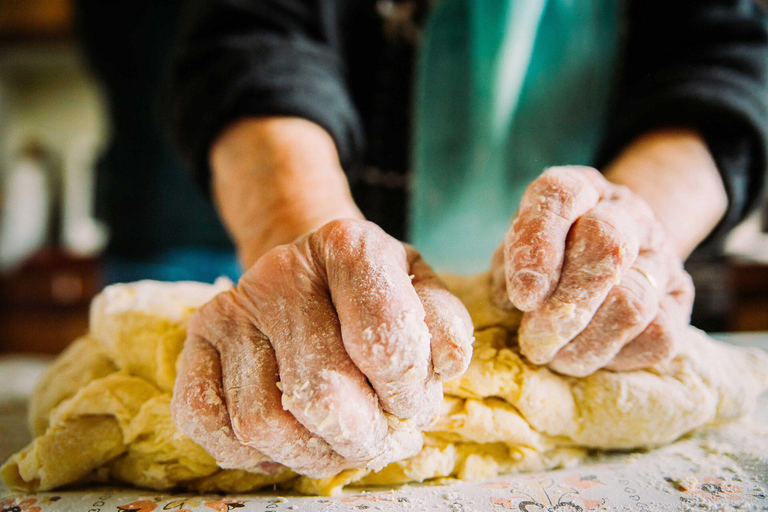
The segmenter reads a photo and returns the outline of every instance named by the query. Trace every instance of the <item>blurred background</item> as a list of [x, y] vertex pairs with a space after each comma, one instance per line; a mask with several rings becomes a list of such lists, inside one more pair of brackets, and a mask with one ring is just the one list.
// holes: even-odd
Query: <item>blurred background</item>
[[[175, 34], [179, 2], [127, 1], [124, 22], [125, 32], [99, 34], [99, 19], [84, 16], [78, 6], [67, 0], [0, 0], [0, 352], [56, 353], [77, 336], [86, 333], [89, 300], [108, 283], [143, 278], [212, 280], [219, 272], [236, 278], [238, 271], [226, 239], [211, 210], [203, 219], [190, 219], [184, 226], [164, 223], [164, 209], [177, 209], [190, 202], [208, 201], [194, 186], [166, 144], [152, 107]], [[693, 324], [710, 331], [768, 331], [768, 200], [762, 208], [733, 231], [722, 249], [696, 254], [687, 265], [698, 287]], [[177, 259], [173, 269], [153, 260], [139, 266], [111, 259], [110, 231], [131, 232], [131, 219], [144, 215], [158, 218], [156, 241], [174, 248], [174, 238], [190, 228], [200, 232], [179, 239], [199, 241], [200, 246], [213, 247], [220, 264], [206, 269], [195, 258]], [[121, 194], [119, 202], [111, 194], [122, 186], [120, 176], [132, 172], [155, 176], [157, 168], [163, 168], [170, 187], [178, 191], [176, 203], [159, 205], [146, 200], [132, 202], [129, 194]], [[110, 58], [98, 53], [99, 38], [94, 36], [122, 39], [125, 55], [113, 57], [132, 63], [116, 75], [110, 72]], [[131, 147], [110, 145], [110, 135], [116, 122], [135, 133]], [[105, 85], [128, 88], [136, 102], [114, 104], [105, 92]], [[132, 250], [137, 261], [143, 257], [138, 246], [121, 250], [122, 255]], [[142, 38], [141, 33], [163, 33], [163, 38]], [[91, 13], [100, 0], [91, 4]], [[128, 235], [121, 243], [131, 243]]]
[[95, 218], [95, 165], [108, 137], [109, 123], [106, 105], [95, 80], [88, 70], [73, 29], [73, 7], [67, 0], [4, 1], [0, 1], [0, 351], [56, 352], [61, 350], [69, 338], [82, 334], [86, 330], [88, 300], [101, 288], [99, 259], [109, 239], [106, 226]]

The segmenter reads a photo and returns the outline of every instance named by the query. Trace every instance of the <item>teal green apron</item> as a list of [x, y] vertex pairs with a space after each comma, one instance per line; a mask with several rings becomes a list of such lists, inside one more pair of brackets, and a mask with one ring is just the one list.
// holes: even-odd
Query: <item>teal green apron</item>
[[426, 28], [419, 63], [416, 90], [414, 177], [410, 215], [411, 242], [422, 252], [426, 260], [438, 270], [466, 273], [487, 270], [492, 252], [502, 240], [527, 185], [549, 165], [590, 164], [594, 159], [606, 114], [617, 59], [620, 21], [620, 0], [437, 0]]

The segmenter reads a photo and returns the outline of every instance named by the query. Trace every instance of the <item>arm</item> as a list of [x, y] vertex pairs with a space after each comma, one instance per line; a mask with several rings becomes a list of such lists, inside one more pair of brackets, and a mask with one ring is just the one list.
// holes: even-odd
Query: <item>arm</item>
[[[628, 33], [623, 72], [613, 101], [614, 105], [598, 165], [609, 176], [624, 167], [614, 178], [636, 191], [654, 186], [641, 184], [647, 176], [650, 183], [683, 186], [688, 195], [683, 203], [678, 203], [678, 215], [687, 216], [688, 204], [714, 201], [711, 212], [700, 211], [702, 224], [695, 227], [686, 221], [669, 234], [676, 237], [684, 228], [692, 228], [697, 234], [681, 252], [685, 256], [708, 235], [710, 240], [718, 239], [743, 218], [755, 204], [765, 183], [768, 139], [768, 18], [764, 9], [752, 0], [712, 0], [669, 2], [631, 0], [628, 5]], [[722, 207], [721, 199], [712, 197], [712, 161], [717, 167], [729, 202], [719, 222], [712, 226], [710, 217]], [[653, 194], [664, 196], [669, 189], [640, 194], [652, 205], [663, 224], [670, 213]], [[675, 130], [696, 132], [698, 145], [671, 133]], [[669, 140], [647, 134], [665, 130], [670, 134]], [[690, 170], [689, 179], [682, 177], [680, 165]], [[710, 229], [702, 238], [702, 226]], [[700, 149], [705, 149], [712, 157], [708, 158]], [[647, 149], [649, 158], [641, 156]], [[673, 176], [660, 176], [669, 171]], [[629, 177], [636, 170], [638, 177]]]
[[361, 218], [349, 192], [342, 168], [358, 158], [362, 150], [362, 128], [344, 81], [343, 24], [350, 10], [347, 0], [261, 0], [253, 3], [230, 0], [206, 0], [192, 4], [167, 84], [166, 98], [172, 136], [203, 189], [211, 187], [216, 204], [246, 268], [273, 246], [286, 243], [328, 221], [340, 217]]
[[[191, 317], [172, 399], [172, 415], [178, 428], [210, 453], [221, 467], [263, 472], [274, 470], [273, 460], [307, 476], [326, 477], [352, 466], [375, 469], [418, 452], [423, 430], [440, 411], [442, 381], [466, 370], [471, 353], [472, 326], [467, 311], [413, 250], [363, 219], [353, 202], [342, 168], [360, 150], [359, 127], [344, 83], [340, 25], [346, 3], [340, 0], [208, 1], [192, 29], [174, 75], [179, 94], [174, 117], [179, 142], [203, 182], [212, 181], [216, 203], [248, 269], [235, 288], [216, 297]], [[391, 417], [410, 420], [394, 429]]]
[[344, 22], [350, 15], [351, 3], [347, 0], [261, 0], [254, 2], [230, 0], [205, 0], [192, 3], [166, 84], [163, 109], [167, 112], [171, 137], [202, 187], [207, 190], [211, 182], [210, 150], [227, 128], [240, 120], [256, 117], [297, 117], [310, 121], [323, 128], [333, 141], [340, 162], [344, 167], [358, 160], [363, 150], [362, 127], [345, 82]]
[[247, 269], [261, 256], [275, 246], [288, 243], [334, 219], [347, 218], [362, 219], [361, 214], [352, 200], [346, 178], [340, 164], [335, 144], [327, 132], [314, 123], [298, 118], [254, 118], [239, 122], [226, 129], [215, 141], [210, 152], [210, 166], [213, 171], [213, 189], [217, 207], [239, 250], [244, 265]]
[[569, 375], [582, 376], [604, 367], [627, 371], [667, 360], [674, 355], [676, 342], [690, 318], [693, 293], [690, 277], [683, 271], [682, 260], [708, 236], [721, 234], [744, 216], [760, 194], [765, 175], [768, 128], [768, 26], [765, 13], [750, 0], [667, 1], [630, 2], [628, 47], [626, 51], [624, 75], [617, 92], [602, 157], [603, 176], [592, 169], [552, 168], [530, 186], [503, 246], [494, 257], [495, 293], [525, 311], [519, 338], [521, 349], [530, 360]]
[[690, 278], [683, 270], [682, 261], [719, 224], [729, 201], [720, 173], [704, 141], [694, 132], [683, 130], [661, 130], [642, 136], [627, 147], [604, 171], [604, 176], [589, 168], [551, 168], [528, 189], [504, 246], [505, 274], [494, 273], [514, 305], [525, 311], [518, 342], [528, 358], [568, 375], [585, 376], [603, 367], [615, 370], [631, 370], [658, 363], [673, 357], [678, 338], [686, 334], [682, 328], [689, 323], [693, 294]]
[[665, 130], [651, 133], [636, 140], [617, 156], [604, 171], [606, 178], [613, 183], [626, 186], [643, 199], [651, 208], [663, 227], [678, 256], [684, 259], [703, 241], [722, 219], [728, 207], [728, 196], [716, 164], [703, 140], [695, 133], [685, 130]]

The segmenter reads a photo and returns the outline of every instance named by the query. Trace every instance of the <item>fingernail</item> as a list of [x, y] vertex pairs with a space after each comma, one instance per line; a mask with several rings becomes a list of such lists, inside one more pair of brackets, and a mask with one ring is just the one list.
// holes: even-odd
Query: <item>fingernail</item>
[[541, 273], [530, 270], [519, 270], [514, 275], [510, 283], [509, 293], [516, 307], [523, 311], [529, 311], [537, 308], [542, 300], [547, 295], [549, 287], [549, 280]]

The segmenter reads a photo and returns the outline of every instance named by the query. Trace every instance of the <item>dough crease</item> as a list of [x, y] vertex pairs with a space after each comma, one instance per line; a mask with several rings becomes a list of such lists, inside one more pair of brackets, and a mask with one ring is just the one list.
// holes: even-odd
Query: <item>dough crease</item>
[[348, 485], [390, 485], [444, 478], [482, 480], [504, 473], [550, 469], [579, 463], [590, 449], [638, 449], [664, 445], [703, 425], [735, 419], [748, 414], [768, 384], [768, 353], [723, 344], [692, 328], [673, 361], [644, 370], [621, 373], [601, 370], [585, 378], [568, 378], [528, 362], [520, 355], [516, 336], [522, 313], [499, 309], [492, 304], [487, 273], [469, 278], [443, 276], [450, 288], [466, 304], [475, 325], [474, 355], [466, 374], [444, 384], [445, 396], [439, 420], [424, 435], [424, 448], [415, 457], [388, 465], [380, 471], [348, 470], [328, 479], [300, 477], [286, 468], [269, 475], [219, 468], [209, 453], [176, 430], [170, 418], [170, 403], [178, 356], [183, 346], [188, 318], [197, 308], [233, 284], [223, 279], [214, 284], [141, 282], [110, 286], [92, 301], [89, 334], [77, 340], [52, 364], [36, 387], [30, 406], [30, 426], [36, 439], [2, 466], [0, 476], [14, 489], [33, 492], [84, 482], [119, 482], [158, 490], [181, 489], [202, 492], [249, 492], [274, 483], [307, 494], [331, 495]]

